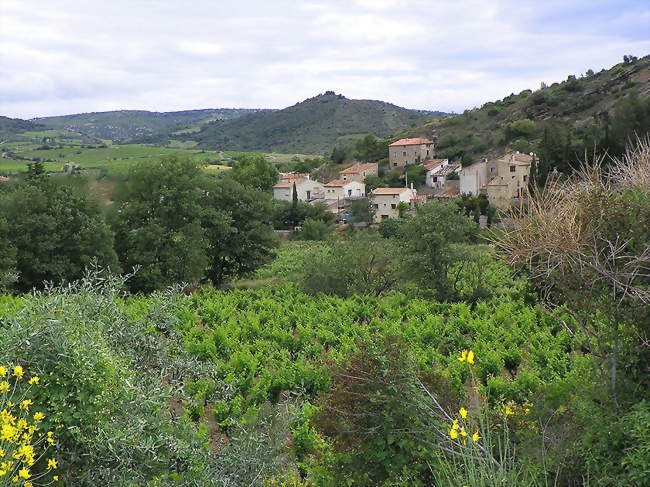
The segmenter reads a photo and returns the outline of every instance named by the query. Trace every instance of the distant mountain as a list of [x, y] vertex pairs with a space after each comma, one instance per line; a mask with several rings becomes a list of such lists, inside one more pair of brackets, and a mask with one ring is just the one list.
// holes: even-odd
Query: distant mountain
[[19, 119], [9, 118], [4, 116], [0, 116], [0, 142], [15, 135], [28, 131], [34, 131], [41, 130], [45, 127], [37, 123], [30, 121]]
[[171, 132], [175, 129], [189, 128], [195, 125], [217, 120], [227, 120], [258, 111], [257, 109], [234, 109], [221, 108], [215, 109], [192, 110], [172, 112], [156, 112], [133, 110], [128, 110], [86, 113], [60, 116], [37, 118], [32, 120], [50, 129], [65, 130], [93, 137], [119, 142], [136, 137], [139, 137], [161, 131]]
[[201, 148], [241, 151], [257, 151], [291, 153], [320, 154], [329, 152], [337, 144], [348, 142], [367, 134], [384, 137], [415, 124], [420, 124], [443, 113], [410, 110], [380, 101], [368, 100], [351, 100], [330, 91], [281, 110], [257, 112], [234, 119], [212, 122], [202, 127], [200, 131], [173, 137], [196, 141]]
[[[605, 139], [621, 135], [634, 137], [634, 131], [641, 137], [644, 117], [640, 112], [636, 118], [630, 111], [647, 111], [646, 120], [650, 120], [650, 56], [637, 59], [626, 56], [627, 60], [597, 74], [590, 70], [581, 76], [569, 75], [566, 81], [548, 86], [544, 84], [537, 90], [525, 90], [458, 115], [431, 121], [398, 133], [396, 137], [424, 137], [435, 140], [438, 156], [451, 158], [462, 159], [464, 163], [501, 153], [507, 150], [537, 151], [546, 128], [554, 127], [555, 133], [559, 132], [564, 143], [567, 157], [583, 160], [585, 150], [593, 150], [595, 144], [610, 151], [613, 143], [624, 144], [625, 140], [614, 141]], [[633, 99], [641, 101], [636, 105], [631, 104]], [[628, 130], [619, 126], [629, 124]]]

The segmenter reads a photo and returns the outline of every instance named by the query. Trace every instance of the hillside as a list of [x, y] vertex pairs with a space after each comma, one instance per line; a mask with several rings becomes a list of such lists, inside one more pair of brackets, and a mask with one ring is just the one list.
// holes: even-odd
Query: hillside
[[183, 135], [182, 139], [198, 141], [198, 147], [209, 149], [252, 151], [296, 152], [315, 154], [323, 154], [331, 151], [335, 145], [369, 133], [379, 137], [384, 137], [415, 124], [420, 123], [443, 114], [438, 113], [409, 110], [384, 102], [371, 100], [351, 100], [330, 91], [287, 108], [272, 112], [258, 112], [235, 119], [214, 122], [203, 127], [199, 132]]
[[163, 130], [177, 129], [217, 120], [227, 120], [257, 111], [256, 109], [234, 109], [220, 108], [169, 112], [156, 112], [132, 110], [111, 111], [38, 118], [34, 120], [50, 129], [65, 130], [107, 140], [117, 142]]
[[17, 134], [20, 134], [27, 131], [36, 131], [43, 128], [43, 126], [37, 123], [20, 119], [16, 119], [3, 116], [0, 116], [0, 142]]
[[623, 108], [622, 103], [631, 96], [638, 96], [642, 109], [650, 97], [650, 55], [641, 59], [621, 63], [598, 73], [588, 72], [581, 77], [569, 76], [565, 82], [540, 87], [537, 91], [525, 90], [455, 116], [429, 122], [399, 133], [394, 137], [426, 137], [436, 141], [439, 156], [459, 159], [466, 163], [510, 149], [525, 151], [537, 150], [546, 128], [554, 126], [562, 132], [564, 140], [573, 156], [584, 155], [584, 149], [593, 147], [611, 134], [617, 106], [621, 106], [620, 114], [633, 111], [627, 107]]

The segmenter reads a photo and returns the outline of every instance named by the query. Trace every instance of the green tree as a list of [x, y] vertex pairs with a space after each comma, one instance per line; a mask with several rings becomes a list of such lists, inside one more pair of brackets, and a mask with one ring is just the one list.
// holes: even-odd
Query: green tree
[[416, 188], [421, 186], [425, 183], [427, 170], [421, 165], [411, 165], [407, 166], [405, 172], [410, 186], [411, 182]]
[[401, 173], [396, 170], [392, 170], [386, 172], [383, 177], [384, 182], [387, 187], [401, 187], [405, 184], [401, 178]]
[[27, 169], [28, 167], [27, 176], [27, 180], [32, 181], [40, 180], [45, 177], [44, 165], [38, 157], [32, 162], [27, 163]]
[[352, 201], [350, 208], [350, 213], [353, 217], [355, 223], [363, 222], [367, 223], [371, 223], [374, 218], [374, 209], [369, 199], [360, 199]]
[[124, 269], [128, 271], [139, 266], [138, 273], [128, 282], [133, 291], [149, 292], [179, 282], [195, 282], [202, 278], [208, 262], [206, 251], [209, 243], [201, 224], [203, 216], [202, 202], [206, 185], [206, 176], [196, 164], [189, 159], [173, 156], [161, 160], [140, 162], [131, 169], [128, 179], [116, 196], [117, 211], [111, 216], [116, 235], [116, 249]]
[[278, 180], [279, 174], [275, 166], [268, 162], [264, 156], [260, 154], [246, 154], [237, 157], [228, 175], [244, 186], [248, 186], [258, 190], [265, 191], [271, 190], [273, 186]]
[[[208, 265], [207, 276], [217, 285], [230, 278], [247, 274], [269, 261], [278, 242], [272, 226], [273, 204], [271, 195], [240, 184], [232, 178], [214, 179], [210, 184], [204, 203], [209, 207], [218, 209], [225, 214], [229, 225], [224, 229], [220, 223], [212, 230], [208, 228]], [[204, 227], [209, 223], [204, 222]]]
[[432, 202], [418, 207], [415, 217], [407, 221], [402, 230], [401, 234], [402, 250], [406, 267], [410, 274], [423, 288], [433, 290], [439, 298], [444, 298], [451, 289], [452, 285], [448, 276], [450, 266], [463, 257], [454, 244], [472, 241], [477, 230], [476, 224], [468, 220], [456, 203]]
[[8, 284], [11, 279], [11, 272], [15, 270], [16, 258], [16, 250], [9, 237], [9, 229], [7, 220], [3, 217], [0, 217], [0, 292]]
[[14, 192], [5, 196], [0, 202], [0, 213], [5, 219], [5, 231], [15, 251], [15, 266], [20, 278], [15, 287], [23, 291], [43, 287], [45, 281], [57, 283], [73, 281], [82, 277], [86, 267], [95, 261], [101, 266], [119, 272], [116, 254], [113, 248], [114, 235], [104, 220], [99, 204], [90, 198], [87, 191], [46, 180], [37, 180], [21, 186]]
[[304, 291], [311, 294], [323, 293], [345, 297], [357, 294], [378, 296], [388, 291], [396, 286], [400, 279], [401, 273], [398, 250], [394, 241], [381, 238], [376, 233], [358, 232], [355, 236], [342, 240], [333, 241], [328, 252], [319, 253], [304, 263], [301, 280], [301, 286]]
[[332, 235], [332, 230], [331, 226], [320, 220], [308, 218], [303, 222], [301, 230], [297, 233], [296, 238], [299, 240], [307, 240], [320, 241], [325, 240]]
[[383, 179], [378, 176], [374, 175], [369, 175], [364, 179], [364, 183], [366, 186], [366, 192], [369, 193], [375, 189], [381, 187], [385, 187], [386, 184]]
[[345, 148], [338, 146], [333, 149], [331, 154], [330, 157], [331, 161], [336, 164], [342, 164], [345, 160], [347, 155], [346, 150]]

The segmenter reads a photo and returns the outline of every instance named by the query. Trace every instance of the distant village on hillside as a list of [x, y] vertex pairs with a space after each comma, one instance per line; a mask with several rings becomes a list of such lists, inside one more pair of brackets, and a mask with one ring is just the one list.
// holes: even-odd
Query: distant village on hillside
[[[322, 182], [310, 177], [309, 173], [281, 173], [279, 182], [273, 187], [274, 199], [289, 201], [296, 200], [313, 203], [324, 202], [340, 222], [349, 219], [349, 207], [353, 201], [368, 198], [374, 213], [374, 222], [400, 217], [404, 212], [414, 211], [417, 206], [432, 199], [447, 200], [465, 195], [472, 196], [484, 195], [494, 207], [504, 210], [519, 203], [527, 191], [531, 168], [536, 155], [513, 152], [491, 159], [484, 159], [465, 167], [452, 163], [447, 159], [435, 158], [435, 142], [422, 138], [404, 138], [390, 144], [388, 151], [388, 161], [380, 167], [380, 163], [355, 162], [349, 167], [340, 171], [338, 177], [328, 182]], [[404, 185], [399, 187], [384, 187], [367, 190], [367, 177], [376, 176], [387, 170], [397, 170], [403, 173]], [[425, 183], [416, 189], [413, 183], [409, 183], [405, 168], [414, 165], [421, 165], [426, 172]]]

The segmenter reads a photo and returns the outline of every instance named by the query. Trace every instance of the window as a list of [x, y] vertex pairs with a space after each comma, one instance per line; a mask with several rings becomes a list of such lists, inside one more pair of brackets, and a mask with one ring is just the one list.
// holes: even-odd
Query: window
[[516, 172], [516, 166], [512, 165], [510, 167], [510, 172]]
[[430, 155], [430, 151], [428, 149], [427, 151], [427, 157], [431, 156]]
[[403, 156], [406, 156], [407, 152], [406, 154], [406, 151], [403, 151]]
[[311, 200], [311, 191], [307, 190], [306, 193], [306, 197], [308, 201]]
[[526, 182], [527, 180], [527, 175], [524, 175], [523, 177], [523, 181]]
[[491, 167], [490, 169], [490, 173], [493, 174], [494, 174], [496, 169], [495, 167]]
[[348, 196], [352, 196], [352, 190], [348, 190]]
[[379, 207], [379, 205], [377, 204], [375, 204], [373, 205], [375, 209], [378, 209]]
[[382, 214], [381, 217], [382, 220], [385, 220], [389, 218], [389, 216], [384, 214]]
[[397, 166], [397, 162], [394, 162], [393, 165], [396, 166]]
[[391, 204], [391, 208], [394, 209], [396, 209], [396, 204], [392, 203], [394, 204]]

